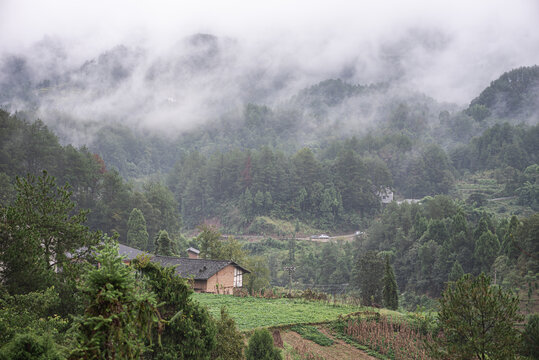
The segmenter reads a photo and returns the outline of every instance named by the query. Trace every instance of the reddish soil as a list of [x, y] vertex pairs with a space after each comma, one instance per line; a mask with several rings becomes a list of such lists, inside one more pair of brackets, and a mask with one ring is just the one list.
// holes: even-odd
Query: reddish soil
[[[291, 346], [306, 359], [342, 360], [376, 360], [376, 358], [370, 356], [363, 351], [356, 348], [348, 344], [341, 340], [334, 338], [327, 329], [319, 326], [319, 330], [334, 341], [334, 344], [330, 346], [321, 346], [309, 340], [303, 339], [298, 333], [291, 331], [281, 332], [282, 341]], [[291, 357], [287, 357], [286, 359], [291, 359]]]

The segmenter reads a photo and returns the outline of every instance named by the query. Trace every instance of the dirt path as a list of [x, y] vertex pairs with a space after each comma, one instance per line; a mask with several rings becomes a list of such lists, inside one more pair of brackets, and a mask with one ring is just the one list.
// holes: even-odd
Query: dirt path
[[311, 341], [302, 338], [298, 333], [291, 331], [282, 332], [281, 336], [284, 342], [290, 345], [299, 353], [306, 357], [309, 355], [314, 359], [337, 360], [376, 360], [376, 358], [370, 356], [364, 352], [348, 344], [341, 340], [334, 338], [325, 328], [319, 328], [319, 330], [334, 341], [334, 344], [330, 346], [321, 346]]

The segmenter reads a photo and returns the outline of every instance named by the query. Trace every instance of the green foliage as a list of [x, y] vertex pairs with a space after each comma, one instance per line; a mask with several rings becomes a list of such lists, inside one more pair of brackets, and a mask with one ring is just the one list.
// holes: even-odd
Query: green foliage
[[0, 206], [4, 206], [7, 207], [16, 197], [16, 192], [14, 187], [10, 178], [6, 173], [0, 172]]
[[510, 125], [508, 122], [503, 124], [496, 124], [486, 130], [480, 136], [473, 138], [469, 144], [465, 147], [456, 149], [452, 152], [451, 157], [455, 166], [460, 169], [467, 169], [471, 171], [490, 169], [503, 169], [510, 167], [522, 172], [526, 167], [538, 162], [536, 147], [539, 125], [518, 127]]
[[324, 346], [331, 346], [335, 342], [329, 338], [325, 335], [320, 332], [317, 328], [313, 326], [303, 325], [294, 325], [289, 329], [298, 333], [304, 338], [308, 340], [312, 341], [319, 345]]
[[357, 266], [357, 271], [358, 285], [361, 295], [364, 304], [369, 305], [380, 304], [382, 297], [382, 279], [384, 275], [384, 266], [383, 259], [378, 256], [376, 252], [369, 251], [360, 256]]
[[529, 317], [524, 331], [522, 334], [522, 354], [528, 356], [533, 359], [539, 359], [539, 314], [534, 314]]
[[144, 356], [153, 359], [209, 359], [215, 346], [216, 338], [216, 326], [205, 308], [191, 298], [192, 292], [191, 288], [185, 279], [180, 278], [173, 267], [163, 267], [159, 264], [150, 261], [148, 257], [137, 257], [133, 262], [133, 266], [142, 276], [145, 283], [154, 294], [159, 304], [159, 311], [164, 327], [160, 327], [158, 333], [152, 333], [153, 339], [148, 352]]
[[149, 207], [149, 211], [143, 211], [146, 216], [146, 220], [149, 225], [148, 232], [151, 237], [155, 236], [161, 229], [165, 229], [173, 236], [178, 233], [179, 233], [182, 221], [181, 216], [178, 210], [179, 206], [173, 194], [165, 185], [160, 182], [154, 181], [149, 181], [143, 185], [144, 193], [144, 197]]
[[128, 220], [127, 243], [128, 245], [137, 249], [144, 250], [148, 250], [148, 241], [149, 237], [148, 233], [146, 229], [146, 222], [144, 217], [142, 213], [138, 208], [134, 208], [131, 213]]
[[490, 230], [485, 230], [479, 237], [476, 242], [475, 249], [475, 256], [477, 261], [480, 265], [481, 271], [488, 273], [491, 265], [494, 261], [498, 254], [500, 249], [500, 245], [498, 239], [496, 235], [490, 232]]
[[212, 359], [225, 360], [239, 360], [243, 359], [243, 350], [245, 346], [244, 342], [244, 338], [241, 332], [236, 327], [235, 321], [228, 313], [224, 305], [221, 309], [220, 319], [216, 321], [217, 332], [216, 339], [216, 345], [212, 355]]
[[392, 266], [389, 263], [389, 257], [386, 257], [386, 260], [384, 272], [384, 276], [382, 280], [383, 286], [382, 294], [384, 307], [394, 310], [398, 309], [398, 290], [396, 281]]
[[200, 232], [196, 239], [196, 240], [199, 245], [200, 253], [200, 257], [204, 259], [220, 259], [221, 250], [222, 244], [220, 240], [221, 234], [217, 229], [205, 224], [199, 227]]
[[486, 118], [491, 115], [491, 113], [487, 107], [481, 104], [475, 104], [471, 106], [465, 111], [467, 115], [471, 116], [474, 120], [480, 122], [484, 120]]
[[27, 333], [31, 333], [38, 336], [45, 335], [53, 337], [55, 341], [60, 343], [64, 341], [64, 333], [68, 325], [67, 320], [53, 313], [60, 303], [60, 299], [58, 294], [53, 286], [43, 291], [38, 291], [20, 295], [10, 295], [4, 292], [0, 298], [0, 347], [10, 341], [16, 334]]
[[30, 332], [28, 333], [18, 334], [8, 343], [1, 348], [0, 349], [0, 360], [63, 360], [65, 357], [49, 335], [40, 336]]
[[471, 102], [470, 107], [467, 111], [475, 113], [473, 109], [481, 108], [483, 112], [491, 110], [496, 116], [504, 118], [518, 117], [521, 116], [526, 117], [531, 115], [537, 111], [537, 105], [534, 99], [536, 88], [539, 81], [539, 66], [535, 65], [530, 67], [521, 67], [507, 72], [503, 74], [482, 91], [480, 95]]
[[245, 356], [247, 360], [278, 360], [282, 359], [282, 355], [278, 349], [274, 347], [272, 335], [265, 329], [257, 329], [253, 334], [249, 340], [248, 345], [245, 351]]
[[[76, 278], [82, 271], [84, 260], [90, 257], [90, 247], [97, 244], [101, 238], [100, 232], [91, 232], [85, 224], [87, 211], [75, 211], [75, 204], [71, 199], [71, 193], [68, 186], [58, 187], [54, 178], [44, 171], [41, 177], [29, 176], [25, 179], [17, 178], [16, 188], [19, 196], [11, 206], [0, 208], [0, 264], [0, 275], [8, 291], [14, 294], [44, 289], [49, 286], [56, 284], [59, 290], [72, 286]], [[67, 292], [64, 304], [71, 300], [73, 295]], [[64, 269], [58, 273], [56, 269]]]
[[448, 277], [448, 281], [455, 282], [459, 280], [464, 274], [463, 268], [462, 267], [458, 261], [459, 260], [455, 260], [451, 269], [451, 271]]
[[245, 265], [250, 272], [250, 273], [244, 275], [244, 284], [251, 295], [260, 291], [270, 286], [270, 272], [268, 264], [267, 258], [260, 256], [253, 256], [248, 259], [245, 263]]
[[466, 275], [456, 282], [449, 285], [440, 300], [440, 310], [438, 314], [438, 319], [442, 335], [436, 338], [438, 348], [434, 350], [435, 355], [445, 358], [448, 356], [454, 359], [469, 359], [473, 357], [479, 359], [514, 358], [520, 335], [514, 326], [522, 318], [518, 313], [519, 301], [517, 297], [496, 286], [490, 284], [490, 278], [482, 274], [476, 278]]
[[157, 255], [168, 256], [173, 256], [176, 252], [174, 248], [173, 243], [169, 236], [168, 232], [164, 230], [161, 230], [157, 235], [157, 237], [155, 241], [155, 254]]
[[95, 258], [101, 266], [83, 275], [80, 289], [86, 296], [86, 309], [83, 316], [77, 318], [75, 327], [76, 341], [76, 346], [69, 359], [138, 359], [145, 349], [144, 342], [151, 337], [153, 328], [159, 325], [160, 321], [155, 296], [143, 288], [142, 284], [135, 279], [135, 273], [132, 268], [125, 265], [118, 253], [118, 244], [108, 240]]
[[325, 301], [308, 301], [301, 299], [282, 298], [270, 299], [255, 297], [238, 297], [227, 295], [221, 295], [198, 293], [194, 293], [193, 298], [201, 304], [207, 307], [214, 318], [219, 318], [221, 306], [226, 306], [229, 313], [236, 323], [240, 330], [249, 330], [260, 327], [304, 323], [315, 323], [335, 320], [340, 315], [345, 315], [359, 310], [359, 306], [339, 304], [334, 305]]
[[151, 351], [144, 354], [152, 359], [187, 359], [191, 358], [202, 359], [209, 359], [215, 344], [215, 324], [206, 310], [190, 297], [193, 292], [185, 279], [180, 278], [172, 267], [165, 267], [149, 261], [148, 257], [139, 257], [133, 261], [133, 265], [142, 275], [145, 282], [155, 295], [160, 306], [159, 311], [165, 327], [153, 334], [153, 341], [151, 345]]

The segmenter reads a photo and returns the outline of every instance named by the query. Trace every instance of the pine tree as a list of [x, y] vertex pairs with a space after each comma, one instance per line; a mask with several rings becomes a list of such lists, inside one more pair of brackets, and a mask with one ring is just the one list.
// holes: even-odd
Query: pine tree
[[389, 257], [386, 257], [386, 261], [383, 282], [384, 285], [383, 290], [383, 299], [384, 307], [394, 310], [398, 309], [398, 292], [397, 285], [393, 269], [389, 263]]
[[477, 239], [475, 247], [475, 252], [474, 254], [477, 261], [480, 264], [482, 272], [488, 273], [492, 264], [497, 256], [500, 248], [500, 245], [497, 236], [488, 230]]
[[146, 222], [141, 210], [134, 208], [131, 212], [128, 222], [127, 242], [129, 246], [142, 250], [148, 250], [148, 237], [149, 237], [146, 226]]
[[77, 319], [76, 334], [77, 344], [69, 359], [139, 359], [145, 348], [144, 342], [151, 336], [152, 330], [159, 321], [157, 306], [155, 296], [144, 290], [144, 287], [137, 283], [133, 269], [124, 265], [121, 257], [118, 253], [118, 244], [108, 240], [96, 258], [101, 266], [91, 271], [84, 276], [80, 288], [81, 292], [87, 296], [87, 306], [83, 316]]
[[163, 230], [161, 230], [158, 234], [158, 235], [155, 242], [155, 254], [157, 255], [168, 256], [173, 256], [175, 253], [173, 246], [172, 240], [171, 240], [167, 231]]
[[384, 273], [384, 267], [383, 260], [373, 251], [368, 251], [359, 257], [356, 269], [356, 273], [355, 277], [360, 291], [363, 302], [367, 305], [373, 305], [381, 302], [382, 285], [381, 281]]
[[463, 268], [462, 267], [458, 261], [459, 260], [455, 260], [455, 261], [453, 264], [450, 274], [449, 273], [448, 280], [451, 281], [458, 281], [464, 274]]
[[438, 314], [438, 318], [442, 335], [435, 338], [435, 344], [431, 350], [436, 357], [447, 359], [514, 359], [520, 339], [519, 331], [515, 328], [515, 324], [523, 319], [519, 314], [519, 299], [511, 293], [491, 284], [491, 279], [482, 273], [476, 279], [466, 275], [456, 282], [449, 285], [440, 300], [440, 310]]
[[146, 353], [144, 358], [157, 360], [174, 359], [186, 359], [209, 360], [216, 343], [216, 326], [207, 309], [192, 299], [191, 295], [193, 291], [188, 281], [179, 277], [173, 267], [164, 267], [157, 263], [151, 262], [148, 257], [138, 257], [132, 261], [132, 265], [143, 278], [146, 285], [155, 295], [158, 303], [160, 316], [167, 324], [157, 333], [152, 333], [151, 353]]

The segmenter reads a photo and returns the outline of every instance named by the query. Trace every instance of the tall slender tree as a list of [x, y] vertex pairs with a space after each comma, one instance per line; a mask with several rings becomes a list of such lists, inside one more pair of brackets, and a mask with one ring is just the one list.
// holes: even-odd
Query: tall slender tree
[[383, 282], [383, 299], [384, 307], [394, 310], [398, 309], [398, 292], [397, 285], [394, 272], [392, 267], [389, 262], [389, 258], [387, 255], [386, 260]]
[[147, 231], [145, 219], [141, 210], [134, 208], [131, 212], [128, 222], [127, 241], [128, 245], [141, 250], [148, 250], [148, 240], [149, 236]]
[[155, 254], [157, 255], [168, 256], [172, 256], [176, 253], [175, 252], [172, 240], [171, 240], [167, 231], [165, 230], [161, 230], [156, 237], [155, 246]]

